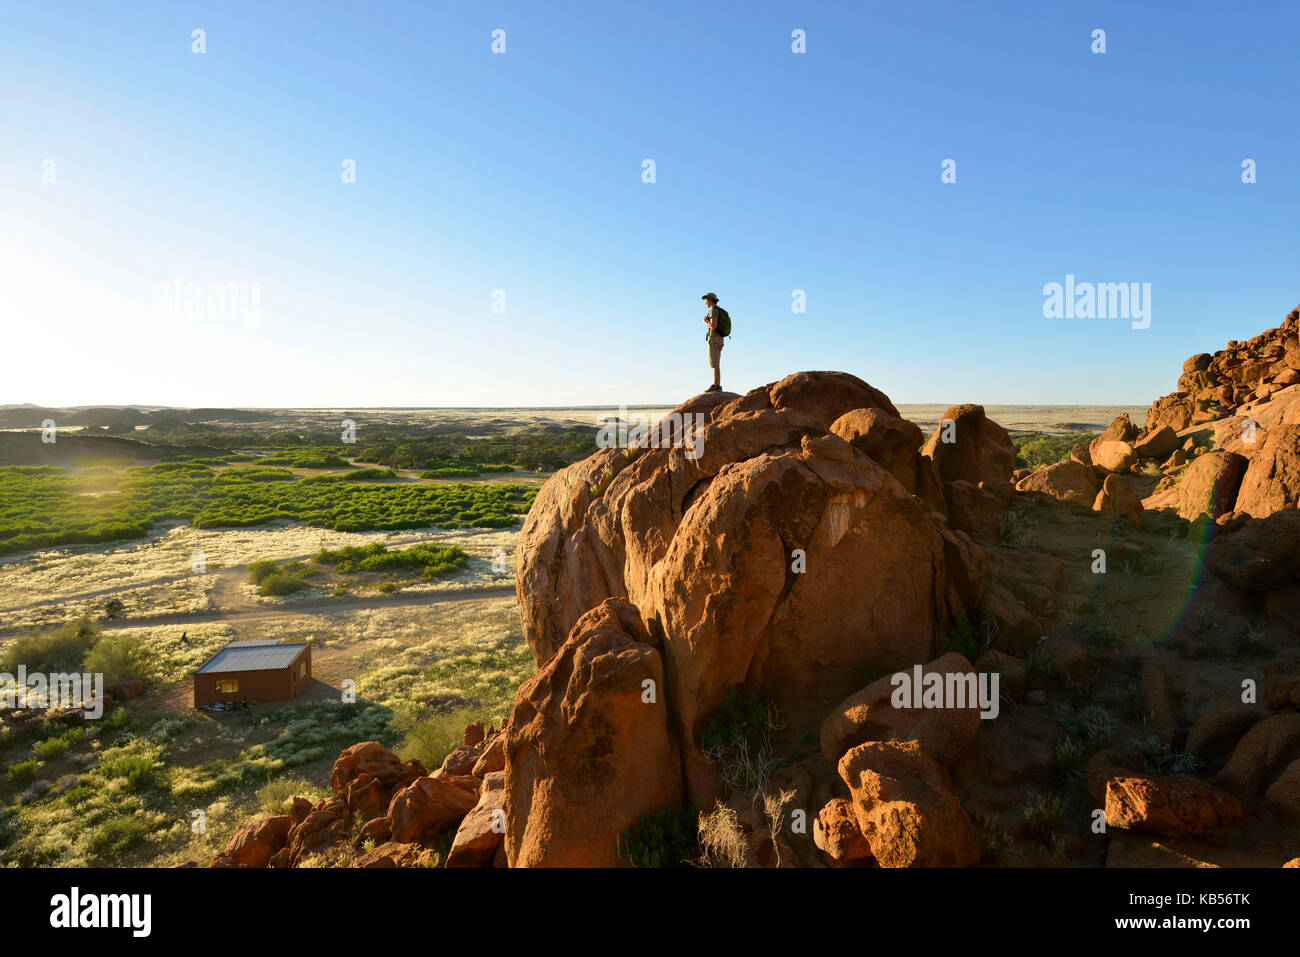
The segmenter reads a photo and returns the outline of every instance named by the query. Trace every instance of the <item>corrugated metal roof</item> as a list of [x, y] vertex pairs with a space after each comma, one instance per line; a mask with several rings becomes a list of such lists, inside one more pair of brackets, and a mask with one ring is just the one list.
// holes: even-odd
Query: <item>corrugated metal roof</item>
[[287, 668], [309, 643], [282, 644], [273, 642], [235, 642], [225, 648], [199, 669], [198, 674], [224, 673], [250, 671], [275, 670]]

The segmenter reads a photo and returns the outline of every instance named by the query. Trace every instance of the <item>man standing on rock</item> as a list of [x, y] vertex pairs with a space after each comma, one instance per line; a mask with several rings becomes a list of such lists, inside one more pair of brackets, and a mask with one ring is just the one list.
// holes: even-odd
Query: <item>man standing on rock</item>
[[721, 392], [720, 377], [720, 354], [726, 336], [730, 334], [730, 318], [726, 311], [718, 306], [718, 297], [712, 292], [703, 295], [701, 299], [707, 303], [708, 309], [703, 321], [708, 328], [706, 339], [708, 347], [708, 362], [713, 371], [713, 383], [705, 392]]

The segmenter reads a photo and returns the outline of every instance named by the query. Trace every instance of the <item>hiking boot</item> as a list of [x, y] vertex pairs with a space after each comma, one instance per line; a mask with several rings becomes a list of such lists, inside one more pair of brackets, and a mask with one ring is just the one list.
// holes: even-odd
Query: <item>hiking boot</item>
[[707, 393], [717, 392], [721, 391], [721, 386], [716, 384], [712, 384], [704, 391]]

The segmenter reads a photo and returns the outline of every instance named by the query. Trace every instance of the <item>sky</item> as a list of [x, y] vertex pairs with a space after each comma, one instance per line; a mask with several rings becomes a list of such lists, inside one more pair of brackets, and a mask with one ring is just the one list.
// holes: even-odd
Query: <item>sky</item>
[[[734, 324], [722, 355], [723, 387], [740, 393], [806, 368], [852, 371], [901, 403], [1145, 404], [1175, 388], [1183, 358], [1275, 327], [1300, 300], [1296, 224], [1300, 195], [1296, 3], [1087, 3], [505, 2], [434, 0], [418, 3], [5, 3], [0, 4], [0, 403], [279, 407], [514, 406], [677, 404], [709, 385], [701, 294], [716, 291]], [[1127, 316], [1046, 316], [1045, 286], [1076, 281], [1150, 288], [1148, 325]]]

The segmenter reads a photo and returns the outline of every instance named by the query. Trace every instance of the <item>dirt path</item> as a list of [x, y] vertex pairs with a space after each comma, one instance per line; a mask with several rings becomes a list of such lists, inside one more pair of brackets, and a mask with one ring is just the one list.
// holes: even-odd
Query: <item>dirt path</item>
[[[100, 631], [109, 632], [161, 625], [184, 625], [217, 622], [237, 625], [289, 619], [376, 607], [409, 607], [466, 601], [495, 597], [509, 597], [515, 594], [514, 585], [499, 585], [459, 590], [405, 595], [399, 592], [389, 595], [379, 594], [345, 598], [318, 597], [275, 608], [249, 607], [247, 601], [239, 600], [239, 607], [184, 614], [140, 616], [99, 623]], [[0, 630], [0, 639], [21, 634], [25, 629]]]

